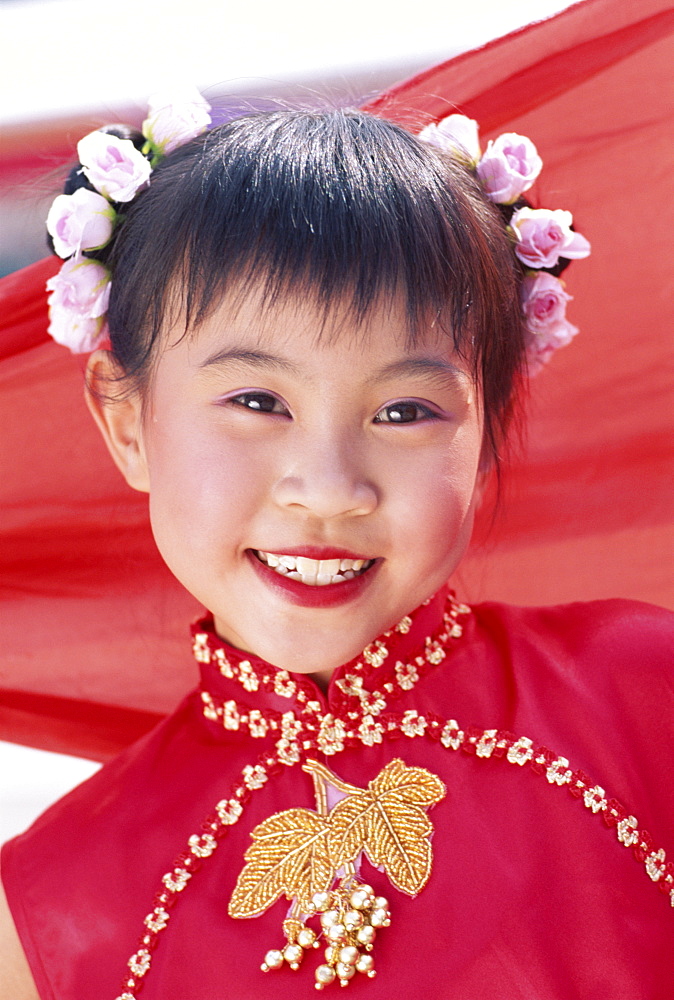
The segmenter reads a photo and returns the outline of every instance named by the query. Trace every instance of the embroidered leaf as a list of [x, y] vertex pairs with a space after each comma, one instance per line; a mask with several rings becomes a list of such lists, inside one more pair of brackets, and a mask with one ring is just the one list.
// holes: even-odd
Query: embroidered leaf
[[328, 849], [338, 868], [345, 863], [353, 861], [364, 847], [370, 833], [370, 811], [374, 805], [373, 798], [367, 790], [359, 794], [346, 797], [335, 805], [329, 814], [330, 828], [328, 839]]
[[311, 907], [311, 898], [316, 892], [328, 889], [334, 877], [335, 868], [331, 863], [327, 845], [328, 819], [310, 810], [295, 808], [271, 816], [252, 831], [253, 842], [245, 853], [246, 864], [240, 874], [229, 904], [229, 912], [232, 917], [240, 918], [258, 916], [283, 894], [291, 901], [296, 896], [301, 910], [308, 911]]
[[435, 775], [421, 767], [408, 767], [401, 759], [393, 759], [370, 784], [370, 788], [378, 795], [390, 792], [405, 801], [428, 808], [441, 800], [446, 794], [446, 789], [442, 781]]
[[423, 810], [391, 800], [385, 803], [378, 802], [378, 809], [373, 811], [371, 831], [364, 848], [374, 866], [382, 865], [394, 886], [409, 895], [416, 895], [425, 885], [431, 873], [432, 851], [428, 838], [433, 833], [433, 826]]
[[363, 792], [349, 796], [335, 805], [330, 814], [330, 830], [328, 838], [328, 850], [336, 867], [353, 860], [364, 849], [373, 864], [383, 867], [394, 886], [411, 896], [417, 894], [427, 882], [431, 870], [432, 850], [428, 840], [434, 826], [418, 803], [430, 806], [445, 796], [445, 787], [438, 778], [422, 768], [408, 767], [397, 758], [384, 768]]

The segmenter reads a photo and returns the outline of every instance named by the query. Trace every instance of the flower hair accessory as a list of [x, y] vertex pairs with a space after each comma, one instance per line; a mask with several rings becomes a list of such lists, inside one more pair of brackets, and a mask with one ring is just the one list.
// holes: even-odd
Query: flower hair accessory
[[572, 229], [572, 213], [563, 210], [533, 209], [522, 197], [534, 183], [541, 171], [542, 161], [532, 141], [516, 133], [506, 133], [489, 142], [485, 151], [481, 154], [478, 123], [464, 115], [452, 114], [436, 124], [427, 125], [419, 134], [419, 138], [463, 161], [474, 171], [487, 198], [511, 213], [508, 217], [508, 228], [514, 243], [514, 251], [525, 273], [521, 288], [521, 306], [526, 328], [528, 372], [531, 376], [540, 371], [556, 349], [569, 343], [579, 330], [566, 319], [566, 303], [571, 299], [558, 275], [571, 260], [588, 257], [591, 248], [587, 239]]
[[58, 273], [47, 282], [50, 321], [48, 331], [52, 337], [75, 353], [86, 353], [98, 347], [105, 338], [105, 319], [110, 291], [110, 273], [105, 264], [91, 256], [109, 243], [127, 205], [149, 184], [152, 171], [165, 155], [204, 131], [210, 123], [210, 106], [194, 88], [179, 95], [158, 94], [150, 98], [148, 116], [143, 123], [142, 132], [145, 142], [140, 149], [130, 140], [105, 131], [92, 132], [79, 141], [77, 148], [80, 165], [78, 172], [86, 179], [87, 187], [80, 186], [71, 194], [61, 194], [54, 199], [47, 218], [47, 229], [52, 239], [54, 252], [65, 261]]

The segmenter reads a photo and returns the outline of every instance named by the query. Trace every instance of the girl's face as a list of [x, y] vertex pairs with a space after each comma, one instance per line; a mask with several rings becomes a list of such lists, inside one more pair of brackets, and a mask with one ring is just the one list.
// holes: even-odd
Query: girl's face
[[132, 484], [149, 491], [152, 528], [165, 562], [186, 588], [213, 613], [218, 634], [234, 645], [289, 670], [326, 676], [438, 589], [458, 565], [469, 541], [476, 502], [482, 431], [479, 398], [465, 363], [447, 350], [447, 339], [429, 334], [410, 349], [403, 306], [375, 309], [364, 328], [354, 330], [345, 311], [335, 310], [323, 327], [323, 316], [308, 304], [288, 299], [261, 310], [253, 294], [235, 308], [227, 298], [198, 331], [174, 344], [169, 333], [139, 420], [138, 449], [143, 472]]

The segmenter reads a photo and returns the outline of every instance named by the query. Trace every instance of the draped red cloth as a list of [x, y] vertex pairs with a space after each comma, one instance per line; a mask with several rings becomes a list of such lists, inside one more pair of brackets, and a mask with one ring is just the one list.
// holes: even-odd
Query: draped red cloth
[[[537, 604], [611, 596], [634, 597], [674, 607], [672, 463], [672, 305], [670, 205], [674, 202], [674, 171], [671, 127], [674, 6], [664, 0], [585, 0], [552, 19], [532, 25], [417, 76], [371, 102], [368, 109], [414, 127], [457, 110], [479, 120], [483, 141], [505, 130], [532, 136], [546, 164], [532, 195], [543, 207], [571, 209], [578, 229], [592, 241], [593, 256], [569, 271], [570, 317], [582, 333], [532, 384], [527, 439], [507, 474], [504, 503], [493, 527], [487, 511], [476, 544], [453, 580], [463, 597]], [[146, 498], [129, 490], [113, 467], [82, 402], [82, 363], [47, 338], [45, 280], [59, 265], [50, 258], [0, 282], [0, 737], [104, 759], [150, 727], [192, 685], [192, 668], [184, 639], [186, 623], [199, 610], [162, 565], [150, 535]]]

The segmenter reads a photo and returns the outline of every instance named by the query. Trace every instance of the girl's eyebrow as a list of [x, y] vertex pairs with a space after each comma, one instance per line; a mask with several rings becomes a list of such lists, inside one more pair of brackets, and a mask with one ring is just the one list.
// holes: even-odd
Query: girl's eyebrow
[[[367, 380], [374, 384], [378, 384], [394, 378], [428, 377], [445, 382], [465, 384], [469, 377], [465, 372], [450, 361], [433, 356], [423, 357], [404, 358], [386, 365]], [[303, 375], [301, 369], [288, 359], [262, 350], [233, 346], [210, 355], [198, 366], [202, 370], [212, 367], [242, 364], [260, 369], [279, 369], [299, 377]]]
[[248, 348], [233, 347], [228, 349], [222, 350], [210, 355], [199, 365], [200, 369], [216, 366], [225, 366], [229, 364], [243, 364], [262, 369], [276, 368], [284, 370], [294, 374], [299, 374], [299, 369], [289, 360], [262, 350], [252, 350]]
[[427, 357], [405, 358], [387, 365], [378, 372], [371, 381], [378, 383], [388, 379], [402, 377], [427, 376], [451, 381], [465, 383], [469, 378], [466, 372], [449, 361], [444, 359], [431, 356]]

